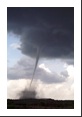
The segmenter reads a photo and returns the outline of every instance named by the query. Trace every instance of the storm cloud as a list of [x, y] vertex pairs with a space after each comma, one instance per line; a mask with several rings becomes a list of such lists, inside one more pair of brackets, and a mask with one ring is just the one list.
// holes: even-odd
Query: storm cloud
[[28, 55], [32, 57], [36, 57], [37, 55], [37, 49], [40, 49], [40, 57], [49, 58], [72, 58], [73, 60], [74, 54], [74, 8], [72, 7], [35, 7], [34, 8], [28, 7], [8, 7], [7, 10], [7, 26], [8, 32], [12, 32], [17, 35], [20, 35], [20, 39], [21, 43], [20, 48], [19, 48], [23, 54]]

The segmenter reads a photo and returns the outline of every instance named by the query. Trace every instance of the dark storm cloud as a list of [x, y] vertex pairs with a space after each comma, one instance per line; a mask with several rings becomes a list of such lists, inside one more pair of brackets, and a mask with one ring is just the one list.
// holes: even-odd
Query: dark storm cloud
[[40, 8], [42, 7], [36, 8], [29, 8], [31, 7], [25, 8], [16, 8], [14, 7], [10, 8], [11, 7], [7, 8], [7, 18], [8, 28], [8, 32], [12, 31], [14, 33], [18, 35], [21, 35], [21, 45], [20, 49], [23, 54], [29, 55], [32, 57], [36, 57], [37, 48], [40, 48], [41, 52], [40, 53], [40, 57], [46, 57], [50, 58], [54, 57], [59, 58], [73, 58], [74, 48], [74, 8], [67, 7], [65, 8], [59, 7], [58, 9], [57, 7], [53, 8]]

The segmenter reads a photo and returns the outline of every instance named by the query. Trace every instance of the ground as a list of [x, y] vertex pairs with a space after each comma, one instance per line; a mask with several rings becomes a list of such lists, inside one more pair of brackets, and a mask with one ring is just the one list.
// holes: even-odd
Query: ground
[[46, 99], [27, 99], [13, 100], [7, 99], [7, 109], [74, 109], [74, 100], [60, 100]]

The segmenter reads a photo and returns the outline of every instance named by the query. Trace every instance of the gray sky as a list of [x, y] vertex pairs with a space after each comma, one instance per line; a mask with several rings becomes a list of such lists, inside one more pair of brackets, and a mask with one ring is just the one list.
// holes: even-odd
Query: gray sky
[[[29, 87], [30, 80], [32, 79], [32, 76], [34, 68], [36, 61], [37, 61], [36, 70], [33, 83], [32, 86], [35, 87], [34, 84], [36, 85], [37, 83], [37, 87], [35, 89], [37, 93], [37, 97], [42, 97], [58, 99], [73, 99], [74, 92], [73, 91], [73, 81], [74, 75], [73, 77], [74, 61], [74, 8], [59, 8], [29, 8], [17, 8], [13, 7], [11, 8], [7, 8], [7, 18], [8, 48], [8, 75], [7, 73], [8, 81], [8, 98], [17, 98], [17, 93], [18, 93], [23, 90], [25, 86]], [[40, 51], [39, 59], [37, 60], [37, 50], [41, 50]]]

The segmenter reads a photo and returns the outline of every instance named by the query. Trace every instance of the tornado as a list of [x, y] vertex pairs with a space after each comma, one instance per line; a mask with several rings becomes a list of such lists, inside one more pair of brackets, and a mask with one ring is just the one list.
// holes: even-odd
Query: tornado
[[32, 77], [29, 87], [30, 90], [31, 86], [31, 85], [33, 81], [36, 70], [38, 63], [40, 55], [40, 50], [42, 49], [38, 48], [37, 49], [37, 53], [35, 65]]

